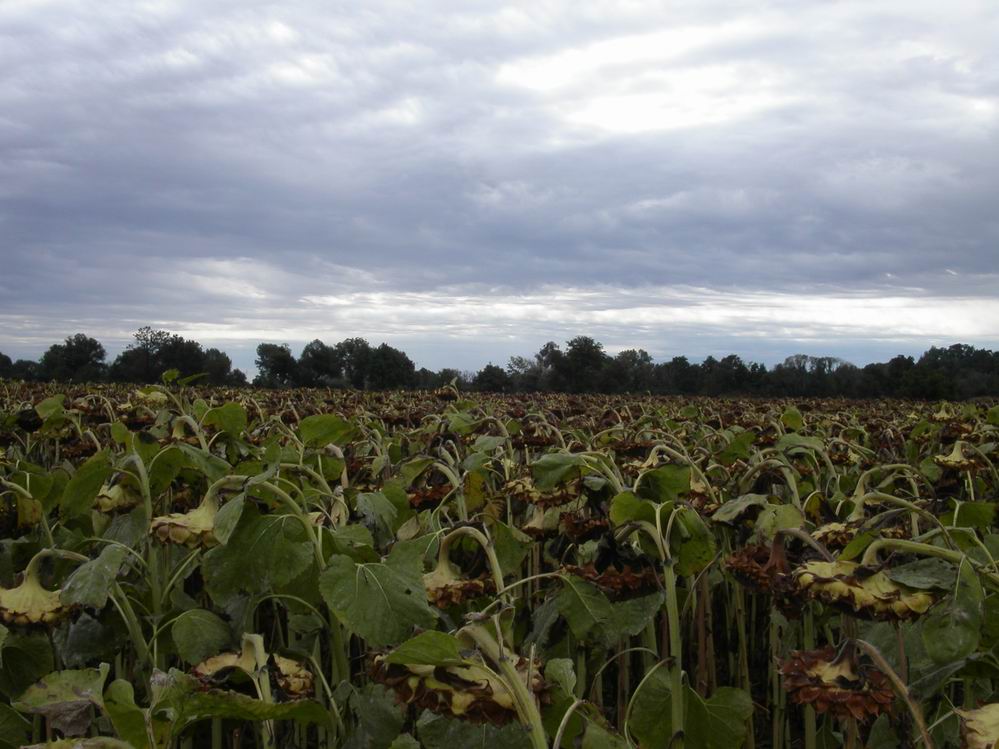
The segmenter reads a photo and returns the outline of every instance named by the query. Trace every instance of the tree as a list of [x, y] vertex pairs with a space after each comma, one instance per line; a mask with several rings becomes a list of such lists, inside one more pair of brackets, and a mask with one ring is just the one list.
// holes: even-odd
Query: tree
[[[207, 374], [206, 380], [207, 384], [218, 385], [234, 384], [231, 359], [227, 354], [216, 348], [209, 348], [203, 352], [202, 362], [200, 369]], [[245, 375], [241, 376], [245, 383]]]
[[9, 356], [7, 356], [0, 352], [0, 378], [7, 378], [11, 377], [11, 372], [13, 363]]
[[548, 391], [563, 391], [568, 383], [566, 377], [568, 368], [564, 354], [556, 343], [548, 341], [535, 356], [540, 372], [538, 383], [538, 389]]
[[106, 355], [104, 347], [97, 340], [79, 333], [65, 339], [65, 343], [52, 345], [43, 355], [39, 363], [43, 379], [65, 382], [86, 382], [103, 380], [106, 370], [104, 360]]
[[415, 383], [416, 377], [414, 364], [405, 353], [383, 343], [371, 352], [368, 362], [368, 386], [373, 389], [386, 389], [412, 387]]
[[504, 369], [494, 364], [489, 363], [476, 374], [473, 380], [473, 387], [477, 390], [491, 392], [508, 392], [511, 388], [512, 382], [511, 378]]
[[273, 388], [294, 386], [296, 381], [297, 362], [291, 352], [290, 347], [286, 344], [260, 343], [256, 350], [256, 365], [259, 373], [252, 383], [258, 386]]
[[32, 381], [39, 381], [43, 379], [43, 373], [39, 364], [35, 361], [19, 359], [12, 364], [10, 372], [10, 378], [15, 380]]
[[298, 383], [303, 386], [312, 387], [331, 387], [342, 377], [343, 363], [336, 348], [327, 345], [317, 338], [305, 346], [298, 360]]
[[608, 355], [604, 352], [602, 344], [587, 336], [578, 336], [567, 342], [565, 356], [562, 362], [563, 366], [563, 376], [569, 390], [573, 392], [593, 392], [597, 390], [601, 379], [602, 371], [609, 359]]
[[604, 392], [639, 392], [650, 390], [653, 385], [653, 374], [654, 370], [652, 357], [644, 350], [629, 349], [622, 351], [604, 364], [600, 389]]
[[511, 382], [512, 388], [519, 392], [533, 392], [539, 390], [543, 371], [541, 364], [536, 357], [532, 359], [521, 356], [514, 356], [509, 359], [506, 370]]
[[335, 353], [341, 363], [343, 376], [351, 387], [362, 389], [366, 388], [370, 360], [372, 353], [371, 347], [365, 339], [357, 337], [343, 340], [335, 346]]
[[116, 381], [142, 383], [159, 382], [164, 372], [175, 368], [184, 376], [205, 373], [204, 384], [221, 385], [230, 383], [231, 361], [225, 353], [215, 348], [204, 350], [200, 343], [163, 330], [155, 330], [146, 325], [133, 334], [134, 341], [115, 360], [111, 367], [111, 378]]

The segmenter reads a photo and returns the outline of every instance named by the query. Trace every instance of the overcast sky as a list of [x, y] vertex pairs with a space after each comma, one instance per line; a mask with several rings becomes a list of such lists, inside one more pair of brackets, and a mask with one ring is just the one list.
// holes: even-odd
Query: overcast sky
[[534, 0], [502, 6], [495, 1], [160, 0], [1, 0], [0, 19], [0, 352], [32, 358], [67, 335], [86, 331], [117, 353], [140, 325], [164, 328], [227, 350], [239, 366], [250, 368], [259, 340], [301, 345], [317, 337], [332, 343], [353, 335], [402, 347], [420, 365], [472, 369], [584, 333], [601, 340], [610, 352], [641, 346], [658, 358], [735, 354], [770, 363], [797, 352], [837, 354], [860, 364], [958, 341], [999, 349], [999, 4], [995, 0], [723, 1]]

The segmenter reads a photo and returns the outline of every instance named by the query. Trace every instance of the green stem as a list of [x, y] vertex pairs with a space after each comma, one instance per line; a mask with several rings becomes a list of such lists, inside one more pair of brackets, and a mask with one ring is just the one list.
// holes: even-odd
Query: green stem
[[482, 651], [489, 660], [497, 665], [514, 699], [522, 723], [528, 728], [533, 749], [549, 749], [546, 735], [536, 699], [522, 679], [510, 659], [503, 653], [497, 640], [480, 624], [471, 624], [461, 629], [458, 633], [467, 635]]

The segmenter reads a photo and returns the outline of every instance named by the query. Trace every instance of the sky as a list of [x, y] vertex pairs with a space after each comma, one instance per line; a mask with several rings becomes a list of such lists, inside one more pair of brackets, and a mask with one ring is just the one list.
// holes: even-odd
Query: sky
[[401, 347], [420, 367], [473, 369], [585, 333], [611, 352], [642, 347], [658, 358], [737, 355], [772, 364], [796, 352], [835, 355], [860, 364], [958, 342], [999, 349], [999, 5], [992, 0], [821, 0], [646, 2], [635, 0], [450, 1], [210, 0], [1, 0], [0, 5], [0, 352], [30, 359], [77, 331], [97, 337], [114, 356], [144, 324], [226, 349], [236, 364], [251, 372], [257, 342], [335, 342], [355, 335]]

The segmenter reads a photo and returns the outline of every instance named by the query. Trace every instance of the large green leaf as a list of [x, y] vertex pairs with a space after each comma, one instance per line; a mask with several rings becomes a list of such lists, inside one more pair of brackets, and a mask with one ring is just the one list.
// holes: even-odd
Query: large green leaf
[[112, 544], [104, 547], [99, 556], [95, 559], [80, 566], [67, 580], [62, 589], [62, 601], [68, 604], [87, 606], [99, 609], [106, 605], [111, 589], [129, 552], [126, 548], [116, 544]]
[[329, 444], [343, 445], [350, 441], [356, 432], [354, 425], [333, 414], [319, 414], [317, 415], [309, 416], [302, 420], [299, 426], [299, 432], [303, 441], [307, 446], [316, 447], [323, 447]]
[[754, 509], [761, 509], [769, 506], [769, 500], [765, 495], [755, 494], [747, 494], [724, 502], [712, 515], [712, 521], [732, 524]]
[[149, 745], [145, 714], [135, 703], [133, 685], [124, 679], [117, 679], [108, 686], [104, 694], [104, 709], [111, 721], [116, 733], [136, 749], [149, 749]]
[[360, 689], [348, 686], [350, 699], [346, 700], [357, 719], [358, 729], [352, 733], [346, 745], [347, 749], [388, 749], [401, 731], [405, 722], [404, 714], [391, 692], [377, 684], [369, 684]]
[[170, 485], [188, 463], [185, 453], [177, 447], [169, 446], [159, 452], [149, 467], [149, 480], [151, 494], [155, 499], [168, 489]]
[[238, 438], [246, 427], [248, 422], [247, 414], [243, 407], [236, 403], [229, 402], [208, 411], [201, 420], [203, 424], [217, 427], [231, 437]]
[[31, 732], [31, 723], [10, 706], [4, 703], [0, 703], [0, 749], [17, 749], [28, 742]]
[[313, 549], [298, 518], [292, 515], [262, 514], [251, 504], [247, 504], [227, 544], [209, 550], [204, 556], [202, 571], [207, 588], [214, 598], [225, 599], [238, 592], [259, 593], [268, 592], [290, 583], [307, 569], [314, 558]]
[[48, 636], [43, 632], [10, 632], [4, 641], [2, 653], [2, 667], [0, 667], [0, 690], [10, 698], [24, 691], [28, 686], [53, 670], [54, 666], [54, 657]]
[[804, 522], [804, 517], [800, 509], [790, 504], [767, 504], [757, 516], [755, 526], [755, 534], [763, 541], [771, 541], [778, 531], [793, 528], [800, 528]]
[[63, 515], [67, 517], [75, 517], [89, 512], [104, 483], [110, 476], [112, 472], [111, 462], [107, 451], [102, 451], [95, 454], [79, 467], [66, 485], [60, 503], [60, 508]]
[[171, 732], [175, 738], [188, 726], [205, 719], [216, 718], [251, 721], [278, 720], [291, 720], [303, 724], [314, 724], [328, 729], [334, 726], [329, 711], [317, 702], [310, 700], [299, 700], [282, 703], [269, 703], [240, 693], [218, 689], [205, 689], [199, 679], [172, 668], [167, 674], [156, 672], [153, 677], [154, 697], [151, 713], [154, 719], [171, 724]]
[[[748, 722], [753, 710], [752, 701], [745, 691], [730, 687], [719, 687], [707, 701], [689, 687], [684, 687], [685, 710], [684, 725], [685, 747], [692, 749], [728, 749], [741, 746], [748, 730]], [[639, 741], [641, 749], [669, 746], [673, 730], [671, 718], [671, 694], [668, 668], [660, 666], [646, 678], [634, 697], [628, 728]]]
[[885, 570], [886, 575], [895, 582], [917, 589], [934, 589], [949, 590], [955, 585], [957, 569], [951, 562], [937, 558], [929, 557]]
[[507, 525], [497, 520], [491, 523], [489, 527], [497, 558], [504, 576], [518, 575], [522, 564], [529, 552], [531, 542], [531, 538], [515, 527]]
[[616, 495], [612, 500], [609, 513], [609, 518], [614, 525], [619, 526], [634, 521], [643, 521], [655, 524], [656, 505], [645, 499], [640, 498], [630, 491], [626, 491]]
[[670, 540], [670, 544], [677, 559], [677, 572], [682, 575], [694, 575], [708, 566], [714, 558], [716, 550], [716, 542], [713, 534], [704, 521], [696, 511], [688, 507], [677, 508]]
[[585, 466], [585, 458], [579, 455], [564, 453], [550, 453], [542, 456], [531, 465], [532, 473], [536, 487], [541, 491], [550, 491], [562, 483], [580, 476]]
[[675, 501], [682, 495], [690, 491], [691, 468], [687, 465], [679, 465], [669, 464], [644, 473], [639, 480], [637, 492], [640, 497], [660, 503]]
[[610, 602], [596, 586], [580, 578], [571, 575], [564, 578], [562, 588], [556, 599], [559, 612], [566, 620], [574, 636], [583, 641], [590, 642], [606, 642], [609, 635], [609, 629], [615, 621], [614, 611]]
[[665, 665], [660, 665], [646, 675], [639, 688], [633, 694], [631, 712], [628, 723], [628, 730], [639, 742], [640, 749], [649, 749], [669, 746], [672, 733], [672, 726], [670, 708], [671, 695], [669, 671]]
[[93, 719], [93, 707], [103, 708], [103, 688], [110, 667], [102, 663], [99, 669], [69, 670], [53, 672], [29, 687], [11, 706], [20, 711], [44, 716], [50, 725], [67, 736], [81, 736], [87, 731]]
[[209, 482], [213, 482], [231, 473], [232, 467], [223, 459], [192, 445], [181, 443], [177, 447], [184, 455], [186, 466], [201, 473], [206, 476]]
[[179, 656], [188, 663], [195, 664], [222, 651], [231, 644], [232, 634], [228, 625], [215, 613], [202, 609], [194, 609], [181, 613], [171, 624], [171, 635]]
[[980, 642], [984, 594], [978, 577], [968, 560], [963, 560], [959, 568], [955, 589], [949, 601], [933, 609], [922, 622], [922, 635], [926, 651], [935, 663], [944, 664], [962, 659], [974, 652]]
[[408, 665], [432, 665], [437, 666], [458, 665], [465, 662], [460, 653], [461, 647], [460, 641], [452, 635], [430, 629], [404, 642], [385, 657], [385, 662]]
[[804, 450], [821, 451], [825, 448], [823, 441], [817, 437], [806, 436], [795, 433], [790, 433], [782, 436], [777, 442], [775, 448], [783, 452], [788, 452], [792, 450]]
[[429, 606], [422, 578], [422, 567], [412, 553], [403, 553], [398, 545], [386, 559], [380, 562], [358, 563], [348, 556], [334, 555], [320, 577], [319, 588], [326, 603], [341, 621], [354, 632], [376, 646], [396, 645], [412, 634], [414, 627], [431, 628], [436, 621], [436, 616]]
[[781, 417], [781, 423], [788, 429], [795, 431], [802, 429], [804, 425], [804, 420], [800, 410], [793, 406], [788, 406], [783, 413]]
[[658, 612], [662, 610], [665, 594], [662, 590], [651, 594], [612, 603], [614, 625], [609, 634], [616, 637], [631, 636], [636, 636], [644, 630], [648, 623], [652, 621]]
[[691, 749], [729, 749], [743, 745], [748, 727], [748, 721], [753, 711], [752, 699], [744, 690], [728, 687], [719, 687], [708, 700], [702, 699], [698, 693], [688, 687], [686, 691], [685, 746]]
[[727, 466], [732, 464], [737, 460], [745, 460], [749, 458], [752, 444], [756, 441], [756, 434], [750, 430], [744, 430], [733, 435], [726, 446], [716, 453], [716, 458], [720, 464]]

